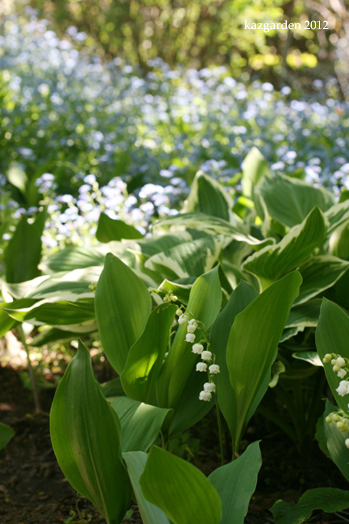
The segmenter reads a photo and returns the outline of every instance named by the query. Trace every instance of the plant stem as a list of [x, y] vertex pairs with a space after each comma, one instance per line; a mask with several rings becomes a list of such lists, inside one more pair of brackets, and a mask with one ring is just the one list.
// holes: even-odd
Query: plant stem
[[222, 427], [221, 414], [218, 399], [216, 393], [216, 410], [218, 427], [219, 437], [220, 452], [221, 460], [221, 464], [223, 467], [224, 463], [224, 455], [223, 436]]
[[27, 354], [28, 366], [28, 371], [33, 391], [34, 402], [35, 408], [35, 412], [37, 413], [41, 412], [41, 410], [39, 398], [38, 391], [33, 370], [31, 363], [29, 349], [26, 340], [25, 334], [23, 329], [22, 324], [20, 324], [17, 329], [20, 335], [21, 340]]

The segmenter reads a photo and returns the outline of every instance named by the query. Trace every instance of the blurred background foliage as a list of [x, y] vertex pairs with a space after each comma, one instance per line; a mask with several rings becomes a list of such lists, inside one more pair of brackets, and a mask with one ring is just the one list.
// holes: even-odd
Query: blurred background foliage
[[[258, 73], [258, 79], [271, 82], [277, 90], [286, 83], [299, 91], [310, 90], [314, 79], [325, 79], [331, 76], [337, 77], [342, 95], [348, 95], [349, 69], [349, 25], [348, 0], [256, 0], [252, 2], [247, 0], [153, 0], [3, 0], [3, 11], [11, 9], [19, 11], [29, 4], [40, 12], [38, 16], [50, 20], [56, 33], [61, 37], [71, 25], [87, 35], [86, 45], [106, 59], [119, 57], [134, 65], [139, 65], [145, 74], [148, 70], [148, 60], [159, 57], [172, 68], [181, 65], [198, 69], [213, 66], [226, 65], [232, 77], [247, 81]], [[245, 20], [249, 23], [301, 22], [301, 30], [245, 30]], [[313, 30], [306, 28], [306, 20], [320, 22], [321, 29]], [[329, 29], [325, 31], [323, 21], [327, 21]]]

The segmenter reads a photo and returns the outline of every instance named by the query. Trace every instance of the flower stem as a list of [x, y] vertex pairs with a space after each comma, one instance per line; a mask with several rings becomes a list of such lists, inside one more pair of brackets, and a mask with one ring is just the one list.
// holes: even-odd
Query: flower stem
[[28, 371], [33, 391], [35, 410], [36, 413], [40, 413], [41, 411], [40, 403], [39, 398], [38, 391], [33, 370], [31, 363], [29, 349], [26, 340], [25, 334], [23, 329], [22, 324], [20, 324], [17, 329], [19, 333], [21, 340], [27, 354], [28, 366]]
[[216, 410], [218, 427], [219, 437], [220, 452], [221, 460], [221, 464], [223, 467], [224, 463], [224, 454], [223, 437], [222, 424], [221, 417], [221, 413], [218, 400], [217, 393], [216, 395]]

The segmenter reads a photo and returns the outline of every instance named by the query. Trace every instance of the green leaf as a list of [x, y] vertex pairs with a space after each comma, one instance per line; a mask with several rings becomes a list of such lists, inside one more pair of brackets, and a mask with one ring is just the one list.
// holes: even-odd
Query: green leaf
[[2, 450], [9, 442], [15, 434], [15, 432], [12, 428], [5, 424], [0, 422], [0, 450]]
[[335, 284], [339, 279], [347, 270], [349, 266], [349, 263], [336, 257], [328, 255], [311, 257], [306, 263], [299, 268], [303, 281], [299, 295], [295, 301], [295, 305], [305, 302], [319, 294], [321, 292]]
[[[168, 355], [163, 366], [157, 382], [157, 396], [160, 407], [175, 407], [180, 397], [197, 358], [197, 356], [191, 352], [191, 345], [185, 341], [188, 327], [184, 324], [179, 326]], [[219, 265], [201, 276], [195, 282], [191, 290], [187, 310], [196, 319], [203, 323], [207, 332], [211, 326], [219, 312], [221, 306], [222, 296], [221, 287], [219, 277]], [[197, 336], [200, 336], [200, 331], [197, 329]]]
[[133, 245], [134, 252], [138, 252], [148, 256], [149, 257], [183, 243], [192, 241], [193, 239], [190, 233], [186, 231], [177, 231], [176, 235], [168, 234], [157, 237], [153, 236], [149, 238], [144, 238]]
[[170, 524], [170, 522], [163, 511], [155, 505], [150, 503], [144, 498], [139, 480], [144, 471], [147, 460], [147, 454], [140, 452], [127, 452], [122, 455], [124, 460], [126, 463], [128, 472], [136, 499], [139, 511], [141, 515], [143, 524]]
[[[173, 295], [177, 296], [179, 302], [183, 304], [187, 304], [188, 302], [191, 289], [196, 279], [195, 277], [190, 277], [185, 279], [178, 279], [174, 282], [165, 279], [160, 285], [158, 289], [162, 291], [170, 291]], [[188, 282], [185, 284], [182, 282]]]
[[122, 239], [136, 239], [143, 238], [143, 235], [136, 229], [134, 227], [127, 224], [121, 220], [116, 220], [112, 219], [107, 215], [105, 213], [101, 213], [98, 221], [98, 225], [96, 235], [97, 240], [103, 243], [107, 243], [111, 241], [118, 241]]
[[7, 177], [9, 182], [14, 186], [19, 189], [22, 194], [26, 197], [26, 187], [28, 182], [28, 178], [21, 164], [16, 163], [12, 163], [10, 167], [7, 172]]
[[305, 361], [315, 366], [319, 367], [323, 367], [323, 364], [317, 352], [313, 351], [299, 351], [301, 352], [296, 352], [292, 354], [292, 357], [301, 360]]
[[292, 307], [286, 323], [285, 328], [295, 328], [316, 327], [319, 319], [321, 304], [321, 299], [313, 299], [305, 303]]
[[313, 511], [317, 509], [322, 510], [327, 513], [332, 513], [341, 511], [349, 507], [349, 492], [334, 488], [319, 488], [306, 491], [299, 500], [298, 504], [288, 503], [281, 501], [277, 501], [271, 509], [276, 524], [301, 524], [307, 520], [311, 515]]
[[159, 507], [174, 524], [219, 524], [222, 516], [220, 497], [203, 473], [187, 462], [158, 447], [152, 446], [144, 471], [140, 479], [140, 483], [145, 499]]
[[231, 384], [235, 394], [237, 426], [232, 434], [234, 447], [237, 451], [246, 418], [257, 394], [269, 375], [272, 364], [276, 358], [278, 344], [292, 304], [298, 294], [301, 281], [301, 276], [296, 270], [275, 283], [260, 295], [237, 316], [231, 329], [227, 347], [227, 362]]
[[145, 262], [145, 267], [154, 271], [158, 271], [170, 279], [183, 278], [191, 276], [198, 277], [211, 269], [217, 260], [224, 243], [224, 238], [219, 236], [215, 237], [208, 236], [208, 237], [198, 239], [191, 242], [186, 242], [152, 256]]
[[209, 234], [214, 235], [225, 235], [233, 239], [249, 244], [253, 246], [257, 246], [273, 244], [275, 241], [271, 238], [261, 240], [253, 237], [248, 233], [248, 229], [235, 214], [235, 221], [230, 223], [222, 219], [201, 213], [186, 213], [168, 217], [167, 217], [156, 222], [153, 227], [156, 228], [160, 228], [172, 226], [182, 228], [184, 227], [196, 229], [200, 231], [204, 231]]
[[210, 335], [211, 349], [216, 356], [216, 362], [220, 367], [220, 373], [216, 376], [217, 394], [220, 408], [227, 422], [230, 431], [232, 432], [237, 423], [236, 416], [236, 401], [233, 388], [230, 382], [226, 356], [226, 351], [231, 329], [237, 314], [241, 313], [254, 299], [258, 297], [258, 293], [251, 285], [246, 282], [241, 282], [233, 292], [228, 302], [213, 324]]
[[221, 218], [229, 222], [233, 205], [232, 199], [219, 183], [201, 171], [199, 171], [194, 178], [188, 198], [183, 208], [183, 213], [200, 212], [213, 216]]
[[131, 399], [125, 396], [114, 399], [111, 403], [111, 407], [115, 410], [121, 423], [122, 433], [121, 448], [122, 452], [133, 451], [147, 451], [149, 447], [153, 444], [159, 433], [167, 415], [171, 414], [171, 410], [165, 409], [142, 403], [136, 400]]
[[329, 244], [330, 252], [331, 254], [344, 259], [349, 260], [349, 220], [344, 223], [333, 232], [330, 238]]
[[125, 393], [122, 387], [120, 377], [117, 377], [113, 379], [104, 383], [100, 384], [103, 394], [106, 398], [114, 397], [125, 396]]
[[243, 524], [248, 510], [250, 500], [256, 488], [258, 473], [262, 464], [262, 459], [258, 442], [251, 443], [240, 457], [232, 462], [215, 470], [208, 478], [209, 480], [220, 496], [222, 503], [222, 524]]
[[[323, 299], [320, 315], [315, 335], [316, 346], [319, 356], [322, 361], [326, 353], [335, 353], [340, 355], [345, 358], [349, 358], [349, 348], [348, 344], [349, 336], [349, 316], [336, 304], [326, 299]], [[336, 390], [341, 380], [333, 371], [331, 362], [324, 364], [324, 368], [327, 380], [337, 404], [346, 414], [348, 411], [348, 397], [339, 395]]]
[[326, 422], [326, 417], [332, 413], [339, 411], [339, 408], [334, 406], [327, 400], [324, 414], [322, 420], [326, 441], [327, 450], [332, 460], [340, 470], [347, 480], [349, 480], [349, 449], [346, 447], [345, 442], [348, 437], [348, 431], [341, 431], [333, 421], [329, 423]]
[[129, 349], [136, 341], [143, 331], [151, 310], [151, 297], [145, 285], [135, 273], [118, 258], [110, 253], [106, 255], [104, 268], [98, 282], [95, 297], [95, 313], [103, 349], [108, 359], [117, 372], [121, 374], [125, 366]]
[[177, 306], [165, 303], [156, 307], [151, 313], [149, 317], [145, 328], [141, 336], [130, 349], [128, 355], [125, 367], [121, 375], [121, 380], [124, 390], [128, 396], [134, 399], [150, 403], [154, 403], [155, 389], [156, 381], [162, 366], [169, 343], [170, 332]]
[[80, 340], [78, 352], [69, 365], [64, 376], [59, 385], [51, 408], [50, 429], [53, 448], [60, 466], [67, 479], [75, 489], [94, 504], [109, 524], [119, 524], [123, 518], [131, 497], [131, 489], [126, 469], [122, 462], [120, 450], [121, 432], [120, 422], [116, 414], [105, 399], [92, 371], [91, 358], [88, 350]]
[[243, 193], [246, 197], [251, 198], [253, 194], [253, 189], [254, 187], [262, 177], [267, 176], [270, 174], [269, 166], [266, 160], [259, 150], [255, 147], [253, 147], [244, 160], [242, 166], [242, 187]]
[[0, 338], [4, 335], [15, 326], [16, 322], [13, 318], [9, 316], [7, 312], [3, 308], [8, 304], [4, 303], [0, 303]]
[[326, 230], [325, 222], [323, 214], [318, 208], [314, 208], [306, 218], [303, 223], [293, 228], [289, 232], [278, 244], [271, 246], [267, 246], [250, 256], [243, 264], [243, 269], [256, 275], [259, 279], [263, 289], [289, 272], [295, 269], [306, 261], [316, 246], [323, 240]]
[[333, 206], [335, 202], [334, 197], [322, 187], [314, 187], [313, 185], [298, 179], [279, 174], [275, 174], [274, 178], [269, 178], [265, 177], [259, 187], [259, 191], [265, 202], [270, 216], [282, 224], [288, 227], [293, 227], [302, 222], [313, 209], [316, 205], [323, 213]]
[[334, 205], [324, 213], [329, 222], [328, 234], [330, 233], [347, 221], [349, 218], [349, 200], [345, 201]]
[[12, 283], [23, 282], [37, 277], [40, 273], [38, 267], [41, 257], [42, 244], [41, 237], [44, 226], [46, 214], [46, 209], [37, 214], [35, 221], [31, 224], [28, 223], [26, 215], [23, 215], [18, 223], [15, 231], [4, 252], [6, 281]]
[[90, 267], [91, 266], [103, 266], [105, 255], [101, 252], [94, 248], [82, 247], [67, 247], [50, 256], [40, 264], [40, 268], [46, 273], [67, 272], [77, 269]]

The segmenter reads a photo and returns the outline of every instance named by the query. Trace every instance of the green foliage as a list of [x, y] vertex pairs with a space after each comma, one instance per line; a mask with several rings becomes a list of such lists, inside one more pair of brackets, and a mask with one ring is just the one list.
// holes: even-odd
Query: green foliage
[[0, 450], [2, 450], [9, 442], [15, 434], [15, 431], [7, 425], [3, 423], [0, 422]]

